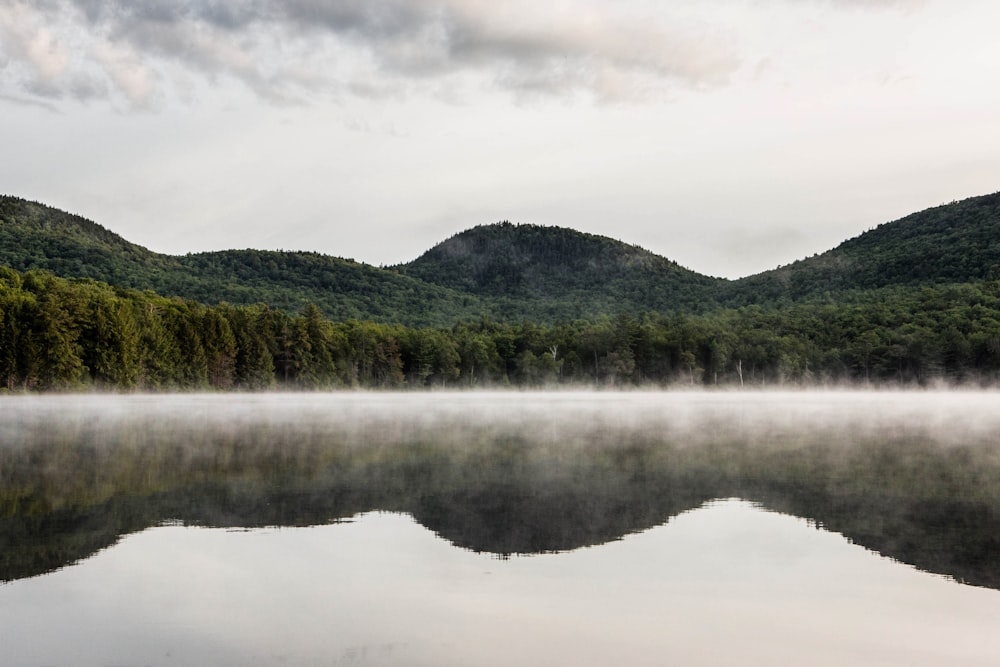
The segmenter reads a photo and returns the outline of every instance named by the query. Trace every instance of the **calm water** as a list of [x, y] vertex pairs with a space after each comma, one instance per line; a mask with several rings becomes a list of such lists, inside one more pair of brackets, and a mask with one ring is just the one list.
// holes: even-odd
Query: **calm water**
[[663, 665], [1000, 665], [1000, 393], [815, 393], [384, 394], [73, 397], [6, 397], [0, 405], [0, 665]]

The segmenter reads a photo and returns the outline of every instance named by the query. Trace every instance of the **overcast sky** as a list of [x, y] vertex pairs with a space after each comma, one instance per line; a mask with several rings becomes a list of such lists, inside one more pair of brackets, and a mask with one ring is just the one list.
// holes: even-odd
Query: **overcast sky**
[[923, 208], [1000, 189], [1000, 4], [994, 0], [464, 0], [180, 0], [0, 0], [0, 191], [76, 212], [152, 250], [173, 254], [229, 248], [311, 250], [380, 265], [409, 261], [434, 244], [471, 226], [503, 220], [570, 227], [639, 245], [705, 274], [730, 277], [752, 274], [817, 253], [877, 225]]

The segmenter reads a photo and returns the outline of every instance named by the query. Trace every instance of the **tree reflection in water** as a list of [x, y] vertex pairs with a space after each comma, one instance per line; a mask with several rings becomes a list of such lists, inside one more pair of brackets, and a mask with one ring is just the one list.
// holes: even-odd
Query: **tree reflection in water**
[[83, 560], [130, 533], [168, 522], [218, 527], [302, 526], [321, 524], [371, 511], [403, 512], [459, 547], [502, 555], [564, 551], [606, 542], [664, 523], [677, 514], [716, 498], [741, 498], [812, 521], [882, 555], [970, 584], [1000, 589], [1000, 418], [994, 394], [855, 394], [845, 392], [794, 394], [346, 394], [4, 398], [0, 406], [0, 579], [5, 581], [38, 575]]

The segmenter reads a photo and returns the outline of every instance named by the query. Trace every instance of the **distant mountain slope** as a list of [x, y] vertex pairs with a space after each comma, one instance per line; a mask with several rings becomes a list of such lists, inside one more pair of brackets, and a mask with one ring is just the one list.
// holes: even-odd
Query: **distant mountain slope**
[[0, 264], [19, 270], [44, 269], [65, 277], [91, 278], [115, 285], [193, 299], [211, 304], [226, 301], [236, 304], [260, 303], [295, 312], [312, 301], [332, 320], [363, 319], [414, 326], [444, 326], [485, 315], [504, 321], [532, 320], [544, 324], [630, 312], [704, 312], [718, 307], [799, 302], [819, 297], [841, 301], [871, 298], [871, 290], [1000, 279], [1000, 192], [933, 208], [882, 225], [817, 256], [737, 281], [707, 277], [634, 245], [569, 229], [506, 222], [475, 227], [439, 243], [412, 262], [386, 269], [315, 253], [238, 250], [192, 254], [181, 257], [158, 254], [129, 242], [88, 219], [14, 197], [0, 197]]
[[315, 253], [247, 250], [228, 250], [187, 255], [175, 258], [184, 270], [184, 277], [173, 275], [170, 284], [154, 287], [155, 291], [183, 296], [207, 303], [226, 301], [239, 304], [264, 303], [276, 308], [298, 312], [308, 303], [315, 303], [327, 317], [334, 320], [363, 319], [414, 326], [449, 326], [457, 320], [477, 317], [488, 307], [473, 297], [362, 263]]
[[879, 226], [845, 242], [825, 253], [731, 283], [720, 293], [720, 300], [728, 305], [740, 305], [784, 299], [794, 301], [828, 292], [835, 293], [851, 290], [869, 290], [892, 286], [917, 286], [947, 283], [961, 283], [1000, 278], [1000, 193], [994, 193], [928, 209]]
[[414, 325], [449, 325], [458, 319], [478, 317], [485, 308], [476, 298], [369, 265], [313, 253], [241, 250], [201, 253], [178, 257], [159, 254], [127, 241], [92, 221], [44, 205], [12, 197], [0, 197], [0, 263], [21, 271], [43, 269], [64, 277], [90, 278], [123, 287], [152, 290], [167, 296], [179, 296], [211, 304], [227, 301], [236, 304], [265, 303], [273, 307], [296, 312], [312, 301], [332, 320], [365, 319]]
[[140, 246], [131, 243], [101, 226], [80, 216], [64, 212], [38, 203], [7, 196], [0, 196], [0, 263], [19, 270], [44, 269], [65, 277], [92, 278], [123, 286], [138, 287], [134, 282], [137, 276], [150, 271], [168, 269], [172, 264], [167, 257], [158, 255]]
[[625, 311], [669, 311], [699, 309], [711, 300], [712, 293], [723, 281], [696, 273], [641, 248], [608, 238], [564, 228], [502, 222], [478, 226], [458, 234], [437, 245], [412, 262], [398, 267], [399, 272], [427, 282], [488, 298], [519, 302], [537, 312], [564, 319]]

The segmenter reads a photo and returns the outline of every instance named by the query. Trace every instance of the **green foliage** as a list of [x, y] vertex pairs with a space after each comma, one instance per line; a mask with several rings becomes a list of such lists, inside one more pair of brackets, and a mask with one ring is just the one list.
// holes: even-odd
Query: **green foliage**
[[[547, 324], [646, 312], [688, 314], [754, 305], [781, 307], [822, 299], [835, 304], [860, 304], [870, 299], [872, 290], [984, 281], [1000, 278], [1000, 195], [996, 193], [930, 209], [881, 226], [844, 243], [827, 253], [735, 282], [703, 276], [633, 245], [568, 229], [508, 223], [478, 226], [447, 239], [408, 264], [384, 269], [315, 253], [233, 250], [172, 257], [148, 251], [83, 218], [12, 197], [0, 197], [0, 264], [22, 271], [44, 269], [62, 277], [89, 278], [132, 289], [147, 290], [209, 304], [262, 305], [296, 314], [312, 303], [327, 318], [337, 321], [363, 320], [414, 327], [443, 327], [485, 316], [504, 322], [532, 321]], [[726, 351], [718, 346], [716, 360]]]
[[1000, 375], [1000, 199], [999, 193], [931, 209], [879, 227], [817, 257], [736, 282], [707, 278], [634, 246], [565, 229], [503, 223], [477, 227], [441, 243], [410, 264], [385, 270], [313, 253], [236, 251], [169, 257], [140, 248], [87, 220], [18, 198], [0, 198], [0, 317], [0, 388], [33, 390], [95, 388], [122, 390], [384, 387], [436, 387], [574, 384], [605, 386], [734, 384], [742, 386], [854, 382], [871, 383], [994, 382]]
[[352, 318], [404, 323], [415, 326], [448, 325], [459, 319], [476, 316], [488, 308], [477, 298], [413, 279], [399, 273], [316, 253], [239, 250], [193, 254], [177, 257], [158, 254], [128, 242], [91, 221], [40, 204], [11, 197], [0, 197], [0, 265], [23, 271], [41, 269], [67, 278], [90, 278], [126, 288], [151, 291], [215, 305], [225, 302], [241, 305], [265, 303], [274, 308], [296, 313], [312, 302], [329, 318], [344, 320]]
[[498, 224], [477, 226], [439, 244], [411, 263], [397, 267], [400, 272], [426, 282], [470, 294], [496, 304], [493, 312], [504, 319], [530, 318], [538, 321], [551, 322], [644, 310], [669, 311], [703, 309], [713, 299], [713, 291], [722, 281], [695, 273], [639, 247], [569, 229], [503, 222]]
[[552, 326], [523, 321], [515, 325], [482, 318], [445, 328], [415, 328], [356, 320], [330, 322], [310, 303], [297, 316], [263, 306], [213, 306], [114, 287], [88, 280], [66, 280], [38, 270], [20, 275], [7, 270], [0, 281], [0, 378], [8, 389], [70, 389], [88, 386], [119, 390], [387, 387], [543, 386], [557, 384], [623, 386], [683, 384], [761, 386], [822, 383], [925, 384], [936, 382], [994, 382], [1000, 379], [1000, 281], [875, 291], [865, 303], [831, 304], [821, 300], [782, 308], [753, 306], [701, 314], [625, 314]]
[[823, 254], [731, 283], [719, 291], [719, 301], [730, 306], [795, 301], [829, 295], [838, 301], [866, 299], [868, 290], [894, 286], [919, 286], [1000, 279], [1000, 192], [929, 209], [877, 227], [848, 241]]

